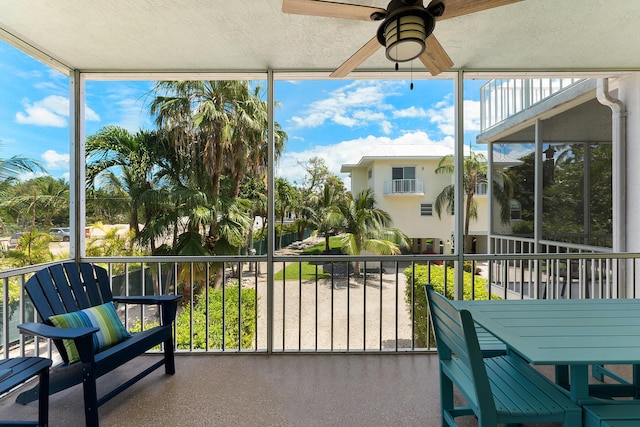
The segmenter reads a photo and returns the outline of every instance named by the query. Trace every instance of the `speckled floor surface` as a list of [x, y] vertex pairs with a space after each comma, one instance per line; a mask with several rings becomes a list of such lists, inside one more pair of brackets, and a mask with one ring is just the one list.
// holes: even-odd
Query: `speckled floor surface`
[[[437, 355], [313, 355], [204, 355], [176, 356], [176, 376], [166, 376], [161, 368], [99, 408], [101, 426], [163, 426], [440, 426]], [[78, 386], [50, 397], [50, 426], [83, 426], [84, 422], [82, 388]], [[0, 419], [28, 420], [37, 418], [37, 404], [21, 405], [14, 403], [15, 392], [0, 400]], [[135, 374], [159, 356], [142, 356], [98, 381], [99, 393], [107, 387]], [[471, 417], [461, 418], [460, 426], [476, 426], [476, 421]]]

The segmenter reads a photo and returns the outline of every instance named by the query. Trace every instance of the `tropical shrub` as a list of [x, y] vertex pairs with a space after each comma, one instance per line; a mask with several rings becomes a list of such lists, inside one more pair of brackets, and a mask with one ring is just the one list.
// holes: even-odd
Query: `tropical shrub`
[[[435, 290], [445, 295], [452, 300], [454, 296], [454, 269], [435, 265], [415, 265], [404, 270], [407, 285], [405, 289], [405, 300], [410, 316], [413, 320], [415, 346], [419, 348], [433, 347], [435, 345], [428, 316], [426, 296], [424, 289], [424, 284], [432, 284]], [[465, 300], [473, 299], [478, 300], [488, 299], [488, 293], [486, 289], [486, 278], [475, 276], [468, 272], [464, 272], [464, 278], [463, 291]], [[445, 290], [445, 269], [447, 276], [447, 286]], [[472, 288], [472, 278], [475, 284]], [[492, 295], [492, 299], [498, 298]]]
[[[238, 293], [238, 284], [224, 286], [224, 326], [223, 322], [223, 289], [217, 290], [210, 289], [208, 308], [205, 294], [201, 294], [196, 297], [193, 306], [189, 303], [184, 306], [177, 317], [177, 327], [176, 336], [178, 349], [206, 349], [208, 344], [208, 349], [223, 349], [223, 333], [224, 335], [224, 349], [238, 349], [241, 340], [241, 349], [248, 349], [253, 347], [256, 324], [256, 293], [254, 289], [244, 288]], [[208, 335], [206, 320], [207, 308], [209, 316]], [[239, 326], [239, 307], [242, 314], [241, 321]], [[192, 328], [193, 336], [189, 333]]]

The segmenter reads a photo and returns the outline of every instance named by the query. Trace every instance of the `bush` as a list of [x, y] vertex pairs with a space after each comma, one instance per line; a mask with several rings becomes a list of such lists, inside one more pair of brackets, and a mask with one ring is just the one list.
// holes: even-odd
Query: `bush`
[[[223, 349], [223, 290], [210, 290], [208, 311], [209, 317], [208, 336], [206, 332], [206, 317], [207, 309], [205, 296], [200, 294], [192, 308], [190, 304], [185, 305], [177, 318], [177, 327], [176, 336], [178, 349], [199, 349], [203, 350], [207, 348], [214, 349]], [[241, 323], [242, 349], [253, 348], [256, 324], [256, 293], [254, 289], [243, 288], [239, 294], [237, 284], [224, 287], [224, 349], [239, 349], [239, 297], [242, 301], [241, 308], [242, 316]], [[192, 327], [193, 337], [189, 334]]]
[[[425, 284], [432, 284], [435, 290], [445, 295], [452, 300], [454, 296], [454, 281], [455, 269], [446, 267], [447, 281], [447, 287], [445, 291], [445, 267], [433, 265], [429, 266], [421, 265], [416, 265], [415, 268], [409, 267], [403, 271], [408, 285], [405, 289], [405, 300], [410, 316], [414, 321], [414, 334], [415, 346], [419, 348], [434, 347], [435, 343], [428, 318], [427, 303], [424, 287]], [[488, 293], [486, 289], [486, 279], [478, 276], [473, 277], [471, 273], [465, 271], [464, 276], [463, 292], [465, 300], [484, 300], [488, 299]], [[475, 285], [472, 289], [472, 278]], [[493, 295], [492, 299], [499, 299]], [[409, 285], [413, 282], [413, 288]], [[413, 276], [415, 270], [415, 279]]]

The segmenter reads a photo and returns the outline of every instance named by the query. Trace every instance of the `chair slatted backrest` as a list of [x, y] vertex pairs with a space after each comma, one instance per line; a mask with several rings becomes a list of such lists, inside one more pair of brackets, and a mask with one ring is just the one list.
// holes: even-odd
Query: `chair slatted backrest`
[[431, 285], [425, 285], [430, 314], [435, 335], [438, 354], [442, 364], [446, 364], [456, 357], [461, 361], [464, 369], [473, 383], [473, 389], [459, 389], [465, 396], [469, 405], [484, 415], [490, 416], [496, 413], [495, 403], [475, 328], [475, 324], [469, 311], [456, 309], [447, 298], [435, 291]]
[[[52, 265], [37, 272], [25, 283], [25, 288], [38, 314], [43, 321], [50, 325], [49, 316], [74, 312], [111, 301], [113, 297], [110, 288], [109, 276], [104, 268], [87, 263], [66, 262], [66, 263]], [[62, 340], [54, 340], [55, 345], [66, 362], [68, 358]]]

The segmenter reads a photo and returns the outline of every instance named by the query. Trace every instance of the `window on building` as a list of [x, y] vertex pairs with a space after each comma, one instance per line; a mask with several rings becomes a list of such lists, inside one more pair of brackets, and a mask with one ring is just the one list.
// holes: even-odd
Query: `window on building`
[[488, 185], [486, 178], [486, 175], [482, 174], [478, 177], [478, 184], [476, 185], [475, 192], [476, 195], [487, 195]]
[[416, 190], [415, 167], [392, 167], [392, 187], [393, 185], [392, 193], [414, 193]]
[[393, 167], [392, 170], [392, 179], [394, 180], [411, 179], [415, 179], [416, 174], [415, 171], [415, 167]]
[[521, 218], [522, 210], [520, 202], [514, 199], [513, 198], [510, 202], [510, 216], [511, 220], [520, 220]]
[[369, 168], [368, 171], [368, 179], [371, 179], [372, 177], [372, 168]]
[[424, 203], [420, 205], [420, 215], [423, 216], [433, 216], [433, 204], [429, 203]]

